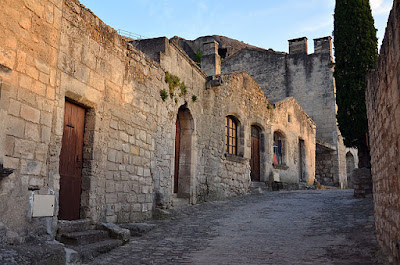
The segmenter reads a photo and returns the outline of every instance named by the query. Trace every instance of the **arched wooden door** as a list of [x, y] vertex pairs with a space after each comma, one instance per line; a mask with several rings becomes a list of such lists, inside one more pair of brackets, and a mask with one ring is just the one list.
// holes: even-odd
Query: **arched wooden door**
[[179, 114], [176, 121], [176, 128], [175, 147], [175, 159], [174, 178], [174, 193], [178, 193], [178, 189], [179, 171], [179, 166], [180, 148], [181, 129], [179, 118]]
[[176, 126], [175, 149], [175, 157], [173, 189], [178, 198], [190, 198], [191, 192], [191, 181], [193, 180], [192, 169], [193, 165], [192, 160], [192, 140], [194, 129], [194, 124], [192, 116], [189, 110], [184, 106], [179, 108], [177, 117]]
[[256, 126], [251, 126], [251, 158], [250, 162], [251, 170], [251, 180], [254, 181], [260, 181], [260, 129]]

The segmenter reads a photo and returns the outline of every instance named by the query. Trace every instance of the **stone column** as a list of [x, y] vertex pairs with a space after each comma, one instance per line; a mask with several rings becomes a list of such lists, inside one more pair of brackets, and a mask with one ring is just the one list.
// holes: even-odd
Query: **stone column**
[[332, 46], [332, 37], [330, 36], [326, 36], [328, 37], [318, 38], [314, 39], [314, 53], [319, 54], [323, 53], [327, 53], [330, 54], [331, 57], [333, 57]]
[[288, 41], [289, 43], [289, 54], [308, 54], [308, 43], [307, 45], [308, 39], [305, 37], [301, 37], [303, 38], [293, 39]]
[[221, 74], [221, 59], [218, 53], [218, 43], [215, 41], [211, 41], [213, 42], [209, 42], [203, 43], [203, 55], [201, 59], [201, 69], [209, 76], [217, 75]]

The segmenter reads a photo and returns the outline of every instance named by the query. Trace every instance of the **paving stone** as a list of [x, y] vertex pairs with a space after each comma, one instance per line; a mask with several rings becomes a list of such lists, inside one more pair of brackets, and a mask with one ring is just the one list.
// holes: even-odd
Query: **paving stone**
[[229, 201], [216, 201], [181, 208], [171, 213], [168, 219], [152, 221], [157, 227], [141, 237], [136, 237], [127, 244], [93, 260], [90, 264], [234, 264], [339, 264], [343, 265], [364, 264], [386, 264], [380, 255], [375, 237], [372, 198], [354, 199], [352, 190], [305, 190], [295, 191], [267, 192], [239, 197]]
[[66, 260], [66, 256], [63, 245], [53, 242], [36, 242], [34, 243], [24, 244], [16, 246], [8, 246], [0, 247], [0, 264], [3, 265], [64, 265]]

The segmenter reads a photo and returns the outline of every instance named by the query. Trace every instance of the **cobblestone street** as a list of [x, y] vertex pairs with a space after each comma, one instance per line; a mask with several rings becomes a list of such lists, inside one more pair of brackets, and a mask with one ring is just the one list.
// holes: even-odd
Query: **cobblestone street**
[[167, 220], [153, 221], [158, 227], [142, 237], [132, 238], [130, 243], [97, 258], [90, 264], [322, 264], [326, 265], [331, 264], [385, 264], [378, 261], [378, 248], [375, 238], [372, 199], [352, 199], [353, 191], [329, 190], [327, 191], [309, 191], [269, 192], [236, 198], [230, 201], [209, 202], [182, 209]]

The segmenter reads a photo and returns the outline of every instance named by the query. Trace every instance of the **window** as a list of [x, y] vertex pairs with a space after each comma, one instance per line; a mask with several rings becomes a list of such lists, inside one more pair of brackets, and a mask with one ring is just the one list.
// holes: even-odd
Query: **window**
[[284, 147], [284, 138], [282, 134], [278, 132], [274, 132], [274, 136], [273, 153], [273, 163], [277, 165], [284, 165], [284, 161], [283, 159], [284, 151], [283, 153]]
[[227, 116], [225, 119], [225, 138], [226, 152], [229, 154], [236, 155], [237, 153], [237, 126], [238, 124], [236, 120], [233, 116]]

